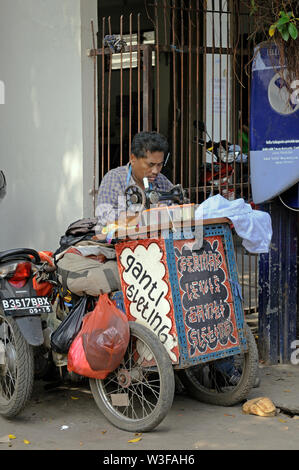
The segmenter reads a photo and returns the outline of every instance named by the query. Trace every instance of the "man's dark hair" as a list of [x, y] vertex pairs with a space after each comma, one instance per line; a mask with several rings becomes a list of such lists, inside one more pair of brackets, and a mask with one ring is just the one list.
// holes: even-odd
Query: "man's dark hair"
[[154, 131], [148, 132], [143, 131], [135, 135], [132, 142], [131, 148], [131, 152], [135, 157], [140, 158], [146, 158], [146, 152], [149, 151], [150, 153], [157, 152], [163, 152], [165, 156], [168, 152], [168, 144], [167, 140], [163, 135], [159, 133]]

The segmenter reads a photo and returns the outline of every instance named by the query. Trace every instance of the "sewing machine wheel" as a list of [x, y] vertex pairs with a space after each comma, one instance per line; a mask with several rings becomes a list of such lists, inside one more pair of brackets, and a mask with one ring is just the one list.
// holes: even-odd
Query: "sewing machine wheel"
[[145, 194], [141, 188], [136, 185], [132, 185], [127, 187], [125, 191], [126, 203], [126, 207], [128, 211], [136, 213], [137, 212], [141, 212], [144, 208], [146, 203], [146, 199]]

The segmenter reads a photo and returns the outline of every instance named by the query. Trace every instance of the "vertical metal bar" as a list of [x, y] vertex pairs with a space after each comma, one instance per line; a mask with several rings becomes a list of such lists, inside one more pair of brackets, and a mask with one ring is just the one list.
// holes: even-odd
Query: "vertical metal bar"
[[[120, 56], [120, 166], [124, 165], [123, 164], [123, 54], [121, 51]], [[121, 15], [120, 20], [120, 37], [122, 40], [123, 34], [123, 15]]]
[[296, 337], [296, 324], [297, 276], [296, 258], [298, 245], [297, 234], [297, 213], [288, 212], [277, 200], [270, 204], [266, 204], [261, 208], [270, 213], [273, 227], [273, 236], [269, 254], [260, 254], [259, 299], [259, 345], [261, 349], [261, 359], [269, 363], [286, 363], [290, 361], [291, 343]]
[[168, 45], [167, 27], [167, 2], [168, 1], [164, 0], [164, 6], [163, 4], [164, 12], [164, 40], [165, 46]]
[[248, 300], [249, 312], [251, 312], [251, 305], [252, 307], [251, 296], [252, 289], [251, 280], [251, 265], [252, 255], [248, 254], [247, 253], [248, 263], [248, 273], [249, 287]]
[[[248, 72], [247, 83], [247, 90], [248, 88], [247, 97], [247, 128], [249, 128], [250, 112], [250, 86], [251, 84], [250, 75]], [[247, 156], [247, 169], [248, 167], [247, 174], [247, 200], [250, 201], [250, 188], [249, 165], [249, 157], [248, 153], [249, 147], [248, 145]], [[250, 291], [249, 304], [249, 311], [251, 311], [251, 295], [252, 291], [251, 286], [251, 256], [250, 258], [249, 280], [250, 288], [249, 286]], [[248, 38], [247, 43], [247, 61], [250, 56], [250, 42]], [[241, 155], [243, 155], [243, 127], [242, 125], [241, 134]], [[257, 300], [256, 295], [252, 303], [256, 306], [257, 304]], [[249, 14], [247, 18], [248, 23], [250, 22]], [[256, 291], [253, 285], [254, 293], [256, 292]], [[248, 133], [248, 140], [249, 138], [249, 131]], [[243, 156], [241, 159], [243, 163]], [[256, 271], [255, 274], [256, 276]]]
[[191, 9], [191, 0], [190, 1], [188, 12], [188, 67], [189, 80], [188, 83], [188, 162], [189, 172], [188, 176], [189, 184], [189, 194], [191, 194], [192, 167], [191, 159], [192, 153], [192, 132], [191, 134], [192, 128], [192, 32]]
[[[241, 24], [240, 5], [237, 1], [237, 6], [238, 22], [237, 20], [238, 28], [238, 38], [240, 45], [240, 76], [239, 97], [238, 118], [237, 128], [238, 130], [237, 139], [237, 143], [240, 144], [239, 137], [242, 128], [243, 120], [243, 59], [243, 38], [241, 32]], [[241, 280], [242, 286], [242, 294], [244, 299], [245, 285], [245, 280], [246, 258], [248, 261], [248, 257], [244, 248], [242, 246], [242, 256], [241, 261], [242, 271], [242, 276]], [[241, 198], [245, 197], [244, 196], [243, 191], [243, 166], [242, 162], [240, 163], [241, 167], [240, 183], [241, 193]], [[242, 143], [241, 145], [241, 153], [242, 151]], [[248, 286], [249, 291], [251, 286]]]
[[[239, 10], [238, 21], [239, 28], [240, 42], [240, 83], [241, 81], [240, 90], [240, 108], [239, 113], [240, 111], [238, 127], [239, 131], [239, 135], [243, 134], [242, 133], [243, 121], [243, 86], [244, 88], [243, 81], [243, 64], [244, 60], [243, 53], [244, 55], [243, 42], [243, 38], [241, 34], [241, 17], [240, 12]], [[241, 158], [240, 166], [241, 172], [240, 176], [241, 190], [241, 198], [245, 197], [244, 196], [243, 179], [243, 162]], [[240, 144], [241, 148], [241, 154], [243, 150], [242, 142], [242, 139], [238, 143]]]
[[199, 145], [198, 141], [199, 137], [199, 124], [198, 126], [199, 118], [199, 62], [199, 0], [197, 0], [196, 5], [196, 178], [195, 182], [196, 190], [196, 204], [198, 204], [199, 200], [199, 162]]
[[[283, 361], [286, 363], [290, 361], [291, 349], [292, 341], [297, 338], [297, 318], [298, 306], [297, 302], [298, 296], [298, 265], [297, 261], [298, 249], [298, 213], [293, 212], [290, 214], [288, 209], [286, 214], [285, 208], [281, 208], [285, 215], [285, 221], [284, 226], [286, 227], [287, 233], [283, 239], [284, 245], [284, 249], [281, 253], [281, 260], [283, 257], [286, 261], [285, 267], [281, 266], [282, 279], [281, 280], [282, 295], [281, 300], [284, 306], [284, 313], [283, 317], [284, 325], [283, 330], [284, 338]], [[285, 252], [287, 256], [283, 256]]]
[[[232, 140], [234, 153], [235, 153], [236, 133], [235, 131], [236, 127], [236, 74], [236, 51], [233, 57], [233, 63], [232, 86]], [[232, 39], [231, 37], [233, 51], [237, 48], [236, 39], [236, 13], [235, 2], [231, 1], [232, 13]], [[234, 193], [236, 196], [236, 163], [234, 158], [233, 169], [233, 183]]]
[[[221, 166], [222, 168], [221, 152], [222, 128], [222, 0], [218, 0], [219, 2], [219, 12], [217, 18], [219, 21], [219, 77], [218, 81], [219, 85], [219, 150], [218, 155], [219, 153], [218, 159], [220, 164], [219, 185], [219, 193], [222, 194], [221, 183], [222, 178], [221, 177]], [[226, 176], [228, 180], [228, 165], [226, 165]]]
[[259, 312], [258, 311], [258, 257], [256, 254], [255, 259], [254, 275], [255, 293], [255, 313]]
[[152, 131], [152, 50], [151, 46], [146, 46], [143, 50], [143, 131]]
[[[227, 171], [228, 174], [228, 157], [229, 127], [230, 120], [229, 119], [230, 107], [229, 102], [230, 104], [229, 93], [229, 86], [230, 74], [231, 72], [229, 67], [230, 63], [230, 56], [228, 51], [230, 46], [230, 35], [229, 33], [230, 29], [229, 27], [231, 18], [229, 1], [226, 7], [227, 14], [226, 27], [226, 45], [227, 49], [226, 62], [226, 147]], [[229, 199], [230, 193], [228, 178], [227, 177], [227, 195]], [[235, 199], [235, 193], [234, 196]]]
[[[203, 68], [204, 72], [203, 77], [204, 75], [203, 84], [203, 106], [204, 112], [203, 114], [204, 118], [204, 124], [207, 129], [207, 98], [206, 100], [207, 92], [207, 0], [204, 0], [204, 6], [205, 10], [204, 11], [204, 51]], [[203, 157], [204, 173], [204, 201], [207, 197], [207, 172], [206, 159], [207, 141], [206, 143], [207, 137], [205, 132], [204, 137]]]
[[172, 154], [173, 162], [173, 182], [176, 183], [176, 175], [177, 145], [177, 81], [176, 58], [176, 36], [175, 32], [176, 26], [176, 0], [173, 0], [172, 13], [172, 57], [173, 69], [172, 73], [173, 77], [173, 147], [172, 151], [173, 155]]
[[142, 131], [141, 130], [141, 76], [140, 78], [141, 72], [141, 66], [140, 64], [141, 60], [140, 39], [140, 13], [138, 13], [137, 20], [137, 80], [138, 110], [138, 132]]
[[[248, 80], [247, 84], [248, 90], [248, 105], [247, 126], [248, 141], [247, 158], [247, 178], [248, 184], [247, 182], [248, 194], [248, 200], [252, 199], [251, 198], [250, 174], [250, 131], [249, 133], [250, 125], [250, 110], [251, 88], [251, 73], [249, 73], [249, 66], [248, 68]], [[249, 38], [247, 44], [248, 44], [247, 55], [248, 59], [251, 55], [251, 43]]]
[[242, 291], [242, 295], [243, 299], [245, 297], [244, 292], [244, 255], [245, 251], [242, 245], [241, 252], [241, 281]]
[[105, 108], [105, 55], [104, 41], [105, 33], [105, 18], [102, 18], [102, 91], [101, 97], [102, 99], [102, 114], [101, 112], [102, 118], [102, 154], [101, 177], [103, 178], [105, 171], [105, 146], [104, 148], [105, 142], [105, 112], [104, 114]]
[[[251, 92], [251, 73], [248, 73], [248, 116], [247, 120], [248, 128], [248, 138], [247, 161], [247, 165], [248, 171], [247, 175], [248, 179], [248, 200], [252, 199], [251, 198], [250, 174], [250, 131], [249, 133], [250, 125], [250, 114]], [[255, 312], [259, 311], [258, 312], [258, 316], [260, 316], [258, 305], [258, 280], [259, 276], [258, 269], [258, 256], [256, 256], [255, 259], [254, 275], [255, 295]], [[248, 41], [248, 57], [250, 57], [250, 53], [252, 46], [250, 39]], [[250, 21], [250, 18], [248, 14], [248, 21]], [[250, 68], [248, 66], [248, 72], [250, 72]]]
[[212, 167], [211, 176], [212, 180], [211, 181], [212, 185], [211, 186], [212, 191], [212, 195], [214, 195], [214, 161], [213, 157], [214, 151], [214, 127], [215, 99], [215, 90], [214, 92], [215, 84], [215, 19], [214, 15], [215, 9], [215, 4], [214, 0], [212, 0], [212, 85], [212, 136], [211, 134], [212, 141], [211, 145], [212, 149], [212, 158], [211, 169]]
[[130, 58], [129, 79], [129, 156], [131, 155], [131, 151], [132, 131], [132, 14], [131, 12], [129, 19], [130, 39]]
[[[288, 231], [286, 226], [287, 222], [284, 212], [280, 210], [279, 224], [278, 225], [279, 229], [278, 233], [277, 242], [279, 256], [278, 257], [278, 265], [276, 268], [278, 272], [278, 285], [277, 298], [278, 322], [279, 326], [278, 331], [279, 334], [278, 339], [278, 358], [280, 363], [282, 363], [285, 354], [284, 347], [285, 334], [284, 327], [284, 317], [287, 316], [287, 312], [285, 312], [285, 303], [282, 297], [285, 285], [285, 273], [287, 265], [287, 253], [285, 245], [285, 240], [287, 240]], [[285, 256], [281, 256], [281, 252], [285, 254]], [[288, 288], [290, 283], [287, 283]]]
[[277, 204], [276, 205], [277, 210], [275, 210], [275, 204], [273, 204], [271, 208], [272, 215], [271, 213], [272, 225], [274, 222], [275, 226], [274, 231], [272, 239], [272, 246], [274, 250], [272, 248], [270, 255], [270, 277], [269, 281], [270, 287], [270, 294], [269, 303], [270, 311], [274, 314], [273, 318], [275, 327], [275, 331], [272, 330], [271, 335], [272, 347], [270, 352], [272, 361], [279, 362], [279, 339], [280, 335], [279, 326], [279, 315], [280, 311], [279, 306], [279, 276], [280, 266], [279, 259], [281, 247], [280, 245], [281, 221], [279, 215], [279, 210]]
[[180, 182], [183, 187], [184, 183], [184, 176], [183, 172], [184, 166], [184, 2], [185, 1], [181, 0], [181, 5], [180, 9], [181, 17], [181, 51], [180, 55], [181, 61], [181, 102], [180, 119], [181, 123], [180, 130], [180, 143], [181, 147], [180, 158], [181, 159], [180, 164]]
[[[259, 358], [267, 363], [277, 363], [277, 350], [273, 353], [273, 338], [276, 334], [277, 329], [274, 325], [278, 323], [275, 320], [275, 312], [270, 312], [269, 306], [270, 284], [270, 254], [261, 254], [259, 260], [260, 281], [259, 282], [259, 315], [258, 340]], [[274, 339], [274, 346], [276, 342]]]
[[[95, 215], [96, 205], [96, 186], [97, 156], [97, 57], [94, 53], [94, 150], [93, 173], [93, 189], [92, 193], [93, 201], [93, 215]], [[96, 49], [96, 45], [94, 27], [93, 19], [91, 22], [92, 37], [94, 52]]]
[[157, 132], [161, 131], [160, 130], [160, 68], [159, 47], [159, 23], [157, 7], [157, 3], [155, 3], [155, 32], [156, 36], [155, 40], [156, 44], [156, 60], [155, 64], [156, 76], [156, 124]]
[[[108, 86], [107, 107], [107, 160], [108, 158], [107, 166], [108, 171], [110, 170], [111, 154], [111, 100], [111, 91], [112, 69], [112, 51], [110, 50], [109, 64], [108, 81]], [[108, 25], [109, 35], [113, 34], [112, 33], [111, 24], [111, 17], [108, 17]]]

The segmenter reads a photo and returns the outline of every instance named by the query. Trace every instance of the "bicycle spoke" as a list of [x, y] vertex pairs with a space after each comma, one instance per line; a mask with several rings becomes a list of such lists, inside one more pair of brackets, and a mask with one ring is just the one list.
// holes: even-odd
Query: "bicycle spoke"
[[143, 392], [140, 391], [138, 394], [137, 391], [131, 389], [131, 390], [136, 396], [139, 400], [140, 402], [140, 398], [141, 396], [144, 402], [145, 403], [149, 405], [149, 406], [153, 404], [148, 400], [145, 397], [143, 393]]
[[[149, 416], [156, 408], [160, 395], [160, 383], [159, 370], [154, 372], [148, 368], [141, 367], [141, 363], [145, 360], [139, 354], [137, 350], [137, 340], [139, 345], [138, 349], [144, 356], [144, 352], [151, 351], [146, 344], [135, 338], [130, 342], [125, 355], [119, 368], [102, 381], [103, 388], [106, 398], [109, 402], [111, 407], [115, 409], [121, 415], [129, 419], [135, 420], [142, 419]], [[115, 394], [126, 394], [129, 403], [125, 406], [119, 406], [113, 405], [113, 401], [112, 396]], [[128, 384], [122, 386], [120, 382], [118, 374], [127, 374], [128, 380]], [[151, 378], [149, 375], [156, 374]]]

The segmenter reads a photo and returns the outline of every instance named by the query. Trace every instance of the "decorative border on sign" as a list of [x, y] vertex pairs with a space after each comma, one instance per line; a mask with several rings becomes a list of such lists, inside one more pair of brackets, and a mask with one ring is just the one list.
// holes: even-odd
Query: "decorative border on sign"
[[180, 363], [179, 368], [183, 368], [200, 363], [222, 358], [244, 352], [248, 348], [244, 331], [244, 316], [241, 297], [236, 293], [241, 291], [233, 286], [239, 286], [238, 281], [238, 276], [235, 258], [233, 242], [230, 227], [225, 224], [211, 224], [203, 227], [204, 233], [204, 238], [211, 236], [221, 235], [222, 239], [229, 279], [228, 280], [231, 288], [235, 319], [239, 340], [239, 344], [233, 347], [223, 350], [206, 354], [202, 354], [201, 356], [191, 357], [188, 352], [188, 346], [185, 327], [179, 287], [179, 281], [177, 273], [176, 261], [173, 243], [174, 240], [186, 239], [182, 231], [179, 237], [177, 232], [173, 237], [171, 233], [170, 236], [165, 242], [167, 254], [167, 261], [169, 266], [170, 280], [172, 287], [174, 305], [177, 328], [179, 336], [180, 356]]
[[190, 357], [195, 357], [204, 354], [216, 353], [238, 345], [239, 341], [234, 311], [232, 292], [228, 277], [228, 270], [221, 236], [212, 236], [204, 239], [205, 250], [196, 252], [192, 249], [195, 241], [183, 240], [174, 242], [179, 285], [183, 311], [188, 350]]

